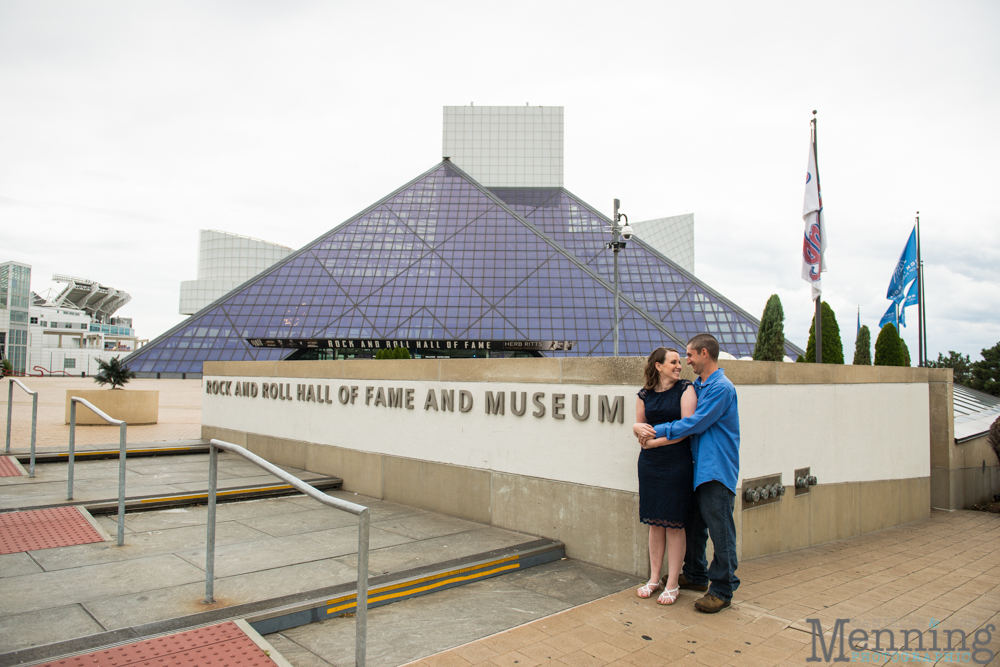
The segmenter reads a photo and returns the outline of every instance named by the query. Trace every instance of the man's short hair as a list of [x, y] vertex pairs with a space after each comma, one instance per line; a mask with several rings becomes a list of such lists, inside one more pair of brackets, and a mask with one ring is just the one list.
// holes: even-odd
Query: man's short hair
[[694, 336], [688, 341], [688, 345], [696, 351], [706, 350], [713, 361], [718, 361], [720, 351], [720, 347], [716, 338], [710, 334], [706, 333], [702, 333]]

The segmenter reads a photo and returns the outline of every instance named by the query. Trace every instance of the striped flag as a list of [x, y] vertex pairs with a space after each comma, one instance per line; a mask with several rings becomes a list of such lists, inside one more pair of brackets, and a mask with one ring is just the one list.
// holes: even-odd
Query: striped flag
[[822, 290], [821, 281], [821, 273], [827, 270], [824, 255], [827, 246], [822, 198], [816, 161], [814, 142], [810, 142], [803, 209], [804, 226], [802, 278], [812, 285], [812, 300], [820, 298]]

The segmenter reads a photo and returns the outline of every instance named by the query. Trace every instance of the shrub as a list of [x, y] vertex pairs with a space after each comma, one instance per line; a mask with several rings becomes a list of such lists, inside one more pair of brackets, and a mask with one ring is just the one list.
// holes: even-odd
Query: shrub
[[1000, 416], [993, 423], [990, 428], [987, 437], [987, 443], [1000, 461]]
[[875, 352], [874, 365], [887, 366], [904, 366], [905, 359], [902, 344], [895, 326], [890, 323], [884, 326], [880, 332], [875, 345]]
[[132, 371], [124, 364], [120, 361], [120, 357], [116, 356], [106, 362], [102, 360], [98, 359], [99, 372], [94, 377], [94, 381], [100, 385], [110, 384], [112, 389], [119, 389], [129, 382], [131, 379], [136, 377], [136, 373]]
[[[822, 323], [822, 363], [835, 364], [844, 364], [843, 348], [840, 336], [839, 327], [834, 312], [826, 301], [821, 303]], [[804, 362], [814, 362], [816, 357], [815, 332], [815, 314], [810, 329]]]
[[904, 339], [900, 338], [900, 344], [903, 352], [904, 362], [903, 366], [909, 367], [912, 365], [908, 347]]
[[871, 352], [871, 348], [870, 331], [867, 325], [863, 325], [859, 331], [857, 336], [853, 361], [853, 365], [872, 365]]
[[394, 348], [380, 349], [375, 355], [375, 359], [409, 359], [411, 357], [408, 348], [398, 347]]
[[775, 294], [768, 299], [762, 316], [752, 359], [759, 361], [782, 361], [785, 357], [783, 324], [784, 318], [782, 305], [779, 296]]

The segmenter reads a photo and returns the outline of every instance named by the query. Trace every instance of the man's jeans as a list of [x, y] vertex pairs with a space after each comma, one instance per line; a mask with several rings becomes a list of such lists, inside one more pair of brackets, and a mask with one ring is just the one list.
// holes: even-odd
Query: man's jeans
[[[735, 573], [737, 568], [736, 539], [733, 515], [735, 495], [719, 481], [711, 481], [699, 485], [694, 494], [694, 499], [686, 527], [687, 549], [682, 572], [687, 580], [695, 584], [704, 585], [710, 583], [710, 594], [725, 601], [731, 600], [740, 582]], [[710, 568], [706, 559], [706, 546], [709, 535], [713, 541], [714, 555]]]

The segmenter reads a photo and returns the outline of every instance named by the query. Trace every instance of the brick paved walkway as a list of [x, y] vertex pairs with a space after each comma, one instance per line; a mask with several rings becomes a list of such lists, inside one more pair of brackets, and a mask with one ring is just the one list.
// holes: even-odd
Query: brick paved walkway
[[[537, 665], [568, 665], [572, 667], [690, 665], [756, 667], [806, 665], [813, 654], [813, 626], [806, 619], [818, 619], [829, 648], [836, 619], [851, 619], [845, 626], [845, 657], [854, 663], [883, 665], [893, 663], [1000, 665], [1000, 515], [965, 511], [951, 513], [935, 511], [928, 520], [815, 547], [754, 559], [741, 564], [738, 573], [742, 581], [732, 608], [710, 616], [693, 609], [697, 594], [684, 590], [677, 604], [668, 608], [636, 597], [631, 589], [417, 661], [413, 667], [533, 667]], [[896, 650], [888, 649], [889, 634], [880, 634], [880, 651], [851, 650], [848, 643], [850, 632], [854, 630], [893, 630]], [[946, 630], [964, 630], [969, 636], [966, 652], [946, 651]], [[903, 630], [922, 630], [925, 651], [903, 651]], [[939, 651], [932, 650], [932, 628], [937, 630]], [[817, 642], [817, 655], [823, 664], [822, 646]], [[920, 647], [914, 633], [910, 649]], [[839, 647], [829, 658], [839, 657]]]
[[[160, 420], [158, 424], [146, 425], [130, 425], [127, 430], [129, 442], [175, 441], [200, 438], [201, 412], [201, 380], [172, 380], [134, 379], [127, 386], [131, 389], [155, 389], [160, 391]], [[47, 377], [22, 377], [18, 379], [30, 389], [39, 393], [37, 422], [36, 445], [38, 449], [64, 449], [68, 446], [69, 426], [64, 423], [66, 391], [73, 389], [99, 389], [93, 378]], [[14, 390], [11, 441], [12, 450], [26, 451], [30, 446], [31, 412], [31, 396], [15, 385]], [[118, 426], [78, 426], [76, 436], [77, 445], [98, 444], [118, 444]], [[0, 443], [5, 443], [9, 378], [3, 378], [0, 385], [0, 418], [3, 424]]]

